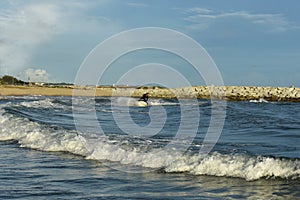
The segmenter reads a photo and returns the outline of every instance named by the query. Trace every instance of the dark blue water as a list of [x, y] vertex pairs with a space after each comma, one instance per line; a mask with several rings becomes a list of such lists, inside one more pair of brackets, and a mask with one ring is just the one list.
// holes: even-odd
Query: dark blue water
[[[0, 181], [0, 199], [7, 199], [174, 199], [296, 199], [300, 197], [300, 104], [285, 102], [223, 102], [204, 100], [183, 100], [151, 99], [151, 107], [140, 107], [130, 106], [136, 99], [124, 98], [101, 98], [41, 97], [5, 97], [0, 100]], [[216, 132], [221, 127], [221, 136]], [[226, 121], [223, 126], [223, 116]]]

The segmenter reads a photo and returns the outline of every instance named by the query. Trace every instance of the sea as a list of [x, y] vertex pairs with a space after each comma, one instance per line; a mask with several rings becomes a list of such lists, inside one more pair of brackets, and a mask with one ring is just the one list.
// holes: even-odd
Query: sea
[[85, 97], [8, 96], [0, 98], [0, 199], [173, 199], [300, 199], [300, 102], [269, 102], [263, 99], [252, 101], [228, 101], [204, 99], [199, 100], [179, 99], [149, 99], [149, 107], [138, 107], [131, 104], [138, 99], [121, 97]]

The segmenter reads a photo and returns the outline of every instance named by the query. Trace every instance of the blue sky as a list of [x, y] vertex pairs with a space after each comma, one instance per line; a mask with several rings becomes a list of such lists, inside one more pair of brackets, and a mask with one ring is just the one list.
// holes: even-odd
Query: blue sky
[[[195, 40], [204, 47], [216, 64], [222, 76], [225, 85], [287, 86], [294, 85], [300, 88], [300, 15], [298, 10], [300, 6], [300, 1], [294, 0], [242, 0], [230, 0], [226, 1], [210, 0], [204, 1], [196, 0], [192, 1], [166, 0], [93, 0], [80, 1], [73, 0], [65, 1], [53, 0], [49, 1], [27, 0], [1, 0], [0, 5], [0, 74], [10, 74], [26, 80], [28, 76], [37, 81], [74, 82], [78, 70], [84, 59], [95, 46], [109, 37], [122, 31], [135, 28], [148, 27], [160, 27], [172, 29], [184, 33]], [[115, 73], [125, 69], [121, 67], [138, 64], [132, 61], [137, 59], [150, 62], [164, 63], [163, 58], [169, 59], [168, 65], [176, 65], [176, 69], [182, 67], [183, 74], [189, 78], [193, 85], [204, 84], [198, 76], [193, 77], [194, 72], [181, 61], [163, 54], [143, 52], [131, 57], [132, 55], [118, 61], [110, 70]], [[103, 84], [113, 84], [117, 78], [108, 76], [104, 79]], [[155, 76], [155, 73], [148, 76]], [[173, 78], [167, 75], [166, 78]]]

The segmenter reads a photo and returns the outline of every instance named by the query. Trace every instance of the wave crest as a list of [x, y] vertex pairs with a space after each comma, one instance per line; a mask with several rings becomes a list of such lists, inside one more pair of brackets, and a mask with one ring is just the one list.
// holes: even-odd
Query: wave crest
[[[267, 156], [256, 156], [245, 154], [223, 154], [215, 152], [203, 158], [199, 155], [182, 154], [175, 149], [170, 152], [164, 151], [159, 148], [151, 147], [156, 141], [149, 139], [145, 139], [127, 136], [115, 135], [114, 139], [104, 136], [94, 135], [90, 133], [79, 133], [75, 130], [68, 130], [61, 128], [53, 127], [31, 121], [29, 119], [5, 112], [5, 110], [0, 108], [0, 141], [13, 140], [19, 143], [21, 147], [36, 149], [43, 151], [57, 151], [66, 152], [82, 156], [87, 159], [91, 159], [106, 162], [119, 162], [120, 164], [131, 165], [147, 168], [162, 169], [166, 172], [185, 173], [196, 175], [202, 175], [221, 176], [242, 178], [251, 181], [263, 178], [273, 178], [296, 179], [300, 178], [300, 161], [297, 159], [269, 157]], [[139, 142], [138, 146], [133, 144]], [[48, 104], [48, 100], [44, 103]]]
[[[238, 155], [222, 154], [215, 152], [213, 154], [208, 156], [201, 160], [197, 160], [197, 158], [192, 159], [176, 161], [166, 168], [166, 172], [188, 172], [195, 175], [202, 175], [221, 176], [242, 178], [251, 181], [256, 180], [262, 178], [277, 178], [296, 179], [300, 177], [300, 161], [291, 159], [283, 158], [278, 158], [262, 156]], [[191, 163], [190, 160], [196, 160], [196, 162]]]

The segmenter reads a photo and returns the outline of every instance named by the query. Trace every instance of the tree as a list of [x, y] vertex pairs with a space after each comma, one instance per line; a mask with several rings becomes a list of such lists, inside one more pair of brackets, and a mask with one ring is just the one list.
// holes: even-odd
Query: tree
[[1, 78], [0, 79], [0, 83], [6, 85], [24, 85], [25, 82], [17, 79], [15, 77], [7, 75], [6, 75]]

